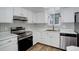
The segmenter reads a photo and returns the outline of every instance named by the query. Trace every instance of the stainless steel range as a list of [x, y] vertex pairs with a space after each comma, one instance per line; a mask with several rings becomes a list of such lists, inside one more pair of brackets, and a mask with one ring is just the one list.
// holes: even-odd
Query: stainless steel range
[[11, 33], [19, 35], [18, 36], [18, 50], [20, 51], [24, 51], [31, 47], [33, 44], [33, 38], [32, 31], [25, 31], [25, 28], [21, 27], [12, 27], [11, 29]]

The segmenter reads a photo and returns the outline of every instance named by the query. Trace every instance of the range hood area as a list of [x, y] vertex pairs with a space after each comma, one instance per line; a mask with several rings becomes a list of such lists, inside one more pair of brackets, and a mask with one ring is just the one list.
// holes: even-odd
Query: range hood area
[[27, 17], [17, 16], [13, 16], [13, 20], [23, 21], [27, 21]]

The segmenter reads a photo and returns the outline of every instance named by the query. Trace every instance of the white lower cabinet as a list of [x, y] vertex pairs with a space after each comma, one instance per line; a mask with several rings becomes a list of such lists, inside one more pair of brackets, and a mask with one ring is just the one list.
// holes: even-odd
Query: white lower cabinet
[[33, 37], [34, 44], [38, 42], [52, 46], [57, 47], [59, 47], [59, 33], [57, 32], [52, 32], [43, 31], [39, 32], [33, 33], [34, 34]]
[[59, 33], [57, 32], [48, 32], [47, 35], [47, 41], [48, 45], [54, 46], [55, 47], [59, 47]]
[[38, 41], [39, 43], [39, 32], [33, 31], [33, 45], [37, 43]]
[[0, 51], [18, 51], [18, 46], [17, 41], [17, 37], [14, 37], [10, 38], [5, 40], [4, 39], [5, 43], [1, 42], [3, 44], [0, 44]]
[[0, 51], [18, 51], [17, 46], [18, 45], [14, 45], [17, 43], [12, 43], [10, 44], [9, 44], [6, 46], [2, 48], [0, 48]]

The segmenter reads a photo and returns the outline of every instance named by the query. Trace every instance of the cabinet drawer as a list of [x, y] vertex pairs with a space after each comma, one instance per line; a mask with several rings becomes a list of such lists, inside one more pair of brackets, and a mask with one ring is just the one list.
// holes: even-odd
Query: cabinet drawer
[[18, 51], [18, 47], [16, 43], [11, 43], [13, 44], [6, 44], [6, 46], [1, 48], [0, 47], [0, 51]]

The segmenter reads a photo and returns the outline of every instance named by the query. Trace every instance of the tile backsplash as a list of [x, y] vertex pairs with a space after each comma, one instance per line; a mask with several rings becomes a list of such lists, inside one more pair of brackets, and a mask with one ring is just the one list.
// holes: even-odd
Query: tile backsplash
[[[48, 28], [48, 29], [53, 27], [46, 25], [48, 24], [42, 23], [37, 23], [39, 24], [35, 23], [31, 23], [31, 24], [26, 22], [20, 21], [15, 21], [11, 24], [5, 23], [0, 23], [0, 32], [9, 31], [10, 31], [11, 26], [12, 27], [16, 27], [21, 26], [26, 28], [26, 30], [39, 30], [47, 28]], [[60, 27], [56, 27], [59, 28], [66, 29], [70, 29], [74, 30], [74, 23], [62, 23]]]
[[25, 27], [27, 31], [30, 30], [40, 30], [46, 28], [47, 25], [43, 23], [37, 23], [39, 24], [35, 23], [29, 23], [21, 21], [15, 21], [11, 24], [5, 23], [0, 23], [0, 32], [9, 31], [10, 31], [10, 28], [13, 27], [21, 27], [19, 26], [24, 27]]
[[26, 22], [18, 21], [14, 21], [14, 22], [10, 24], [11, 23], [0, 23], [0, 32], [10, 31], [10, 28], [13, 27], [19, 27], [17, 26], [27, 27], [26, 24]]
[[4, 23], [0, 23], [0, 32], [9, 31], [10, 29], [9, 30], [10, 24]]
[[60, 27], [62, 29], [70, 29], [74, 30], [74, 23], [62, 23]]

